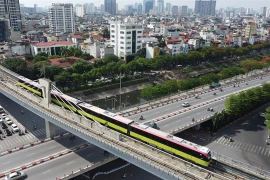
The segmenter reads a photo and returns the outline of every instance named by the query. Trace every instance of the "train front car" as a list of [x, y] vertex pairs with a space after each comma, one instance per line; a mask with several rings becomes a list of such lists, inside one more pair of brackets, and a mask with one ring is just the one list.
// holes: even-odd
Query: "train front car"
[[148, 126], [143, 124], [134, 123], [131, 125], [130, 132], [130, 136], [140, 140], [147, 143], [151, 145], [159, 148], [163, 150], [171, 153], [177, 156], [193, 162], [199, 165], [204, 166], [208, 166], [211, 161], [211, 155], [210, 150], [206, 147], [201, 146], [197, 144], [190, 142], [178, 137], [172, 135], [152, 128]]
[[41, 97], [43, 97], [42, 89], [40, 87], [39, 83], [36, 82], [22, 76], [20, 76], [19, 75], [17, 84], [21, 87]]

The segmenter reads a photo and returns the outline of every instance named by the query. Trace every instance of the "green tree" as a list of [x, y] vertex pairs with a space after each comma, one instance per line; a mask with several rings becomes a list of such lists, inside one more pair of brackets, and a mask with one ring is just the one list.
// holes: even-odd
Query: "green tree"
[[24, 75], [27, 71], [27, 64], [25, 60], [18, 58], [8, 58], [4, 60], [3, 65], [5, 67], [19, 74]]
[[84, 53], [79, 57], [84, 60], [89, 60], [93, 58], [94, 58], [94, 57], [87, 53]]
[[105, 55], [105, 58], [104, 56], [103, 60], [106, 64], [112, 62], [118, 62], [119, 60], [120, 59], [116, 56], [111, 54], [107, 54], [109, 55]]
[[72, 78], [71, 74], [66, 71], [64, 71], [54, 77], [55, 80], [57, 85], [64, 87], [67, 87], [69, 83], [70, 84], [72, 80]]
[[141, 97], [145, 99], [152, 99], [153, 98], [155, 94], [154, 93], [154, 88], [151, 86], [145, 86], [141, 91]]
[[137, 51], [136, 55], [139, 57], [145, 58], [146, 56], [146, 48], [141, 48], [141, 49]]

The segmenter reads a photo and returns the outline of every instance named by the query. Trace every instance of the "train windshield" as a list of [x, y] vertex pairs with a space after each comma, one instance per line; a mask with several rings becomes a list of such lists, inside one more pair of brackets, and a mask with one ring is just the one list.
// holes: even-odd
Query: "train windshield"
[[209, 150], [208, 155], [208, 159], [211, 159], [211, 152]]

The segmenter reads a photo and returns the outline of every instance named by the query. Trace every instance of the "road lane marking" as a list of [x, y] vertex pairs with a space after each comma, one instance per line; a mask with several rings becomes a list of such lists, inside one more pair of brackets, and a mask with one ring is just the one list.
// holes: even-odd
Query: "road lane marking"
[[1, 164], [7, 164], [13, 161], [8, 161], [4, 163]]
[[258, 153], [260, 153], [261, 147], [259, 147]]
[[269, 157], [270, 155], [270, 149], [268, 155]]
[[68, 165], [74, 163], [74, 161], [72, 161], [70, 162], [65, 164]]
[[268, 151], [269, 151], [267, 148], [264, 155], [266, 156]]
[[250, 152], [252, 152], [255, 146], [255, 145], [252, 146], [251, 144], [252, 148], [251, 147]]
[[264, 150], [264, 148], [262, 148], [262, 150], [260, 154], [263, 154]]
[[243, 149], [246, 150], [246, 149], [249, 145], [250, 144], [245, 144], [245, 146], [243, 146]]
[[259, 147], [257, 145], [253, 152], [256, 152]]
[[43, 173], [44, 174], [49, 173], [51, 170], [49, 170]]
[[27, 156], [30, 156], [37, 153], [30, 153], [32, 154], [28, 154]]
[[87, 155], [87, 157], [94, 155], [94, 153]]

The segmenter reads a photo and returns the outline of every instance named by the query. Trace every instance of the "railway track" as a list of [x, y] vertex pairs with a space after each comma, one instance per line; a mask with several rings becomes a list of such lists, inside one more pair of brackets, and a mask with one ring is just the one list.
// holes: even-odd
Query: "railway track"
[[[129, 143], [134, 141], [130, 141], [124, 145], [121, 143], [115, 141], [114, 143], [123, 148], [127, 149], [132, 152], [139, 155], [144, 159], [147, 160], [147, 159], [151, 161], [161, 165], [170, 171], [171, 170], [173, 170], [176, 174], [180, 175], [180, 174], [187, 179], [194, 180], [205, 179], [209, 179], [213, 180], [218, 179], [231, 180], [229, 179], [243, 180], [247, 180], [252, 179], [256, 180], [260, 180], [262, 179], [252, 175], [251, 175], [242, 171], [226, 165], [214, 160], [213, 161], [208, 168], [200, 168], [200, 175], [194, 175], [192, 171], [185, 171], [187, 170], [182, 171], [176, 164], [171, 163], [167, 163], [161, 160], [161, 161], [154, 156], [145, 156], [144, 152], [143, 154], [142, 152], [144, 151], [134, 150], [136, 149], [132, 148], [137, 146], [138, 149], [138, 142], [133, 147], [134, 143]], [[3, 81], [5, 81], [9, 82], [14, 85], [18, 82], [16, 76], [14, 76], [10, 77], [5, 71], [5, 73], [0, 71], [0, 77], [1, 77]], [[51, 113], [62, 118], [71, 123], [75, 124], [85, 130], [90, 131], [90, 129], [89, 128], [77, 123], [70, 120], [65, 117], [61, 117], [61, 115], [55, 113], [54, 111], [48, 110]], [[195, 165], [189, 164], [185, 163], [186, 166], [190, 166], [192, 170], [198, 169], [199, 168]], [[35, 107], [36, 105], [40, 106], [39, 104], [32, 101], [31, 103], [35, 103]], [[112, 139], [107, 139], [108, 143], [110, 143]], [[13, 89], [12, 88], [13, 94], [17, 92]], [[25, 99], [27, 99], [26, 97], [19, 95], [21, 97]], [[92, 132], [92, 133], [96, 134], [96, 132]], [[43, 108], [45, 107], [41, 107], [39, 108]], [[131, 146], [128, 145], [133, 145]]]

